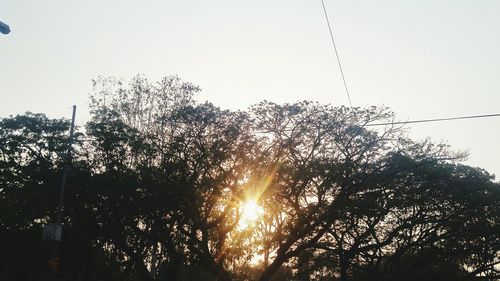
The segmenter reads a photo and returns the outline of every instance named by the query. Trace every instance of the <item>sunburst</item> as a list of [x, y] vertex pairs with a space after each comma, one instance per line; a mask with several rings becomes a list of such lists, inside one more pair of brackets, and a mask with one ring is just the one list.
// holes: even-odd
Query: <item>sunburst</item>
[[259, 205], [257, 201], [254, 199], [250, 199], [240, 203], [239, 209], [240, 211], [240, 215], [239, 228], [241, 229], [245, 229], [255, 224], [260, 218], [264, 213], [264, 211], [263, 207]]

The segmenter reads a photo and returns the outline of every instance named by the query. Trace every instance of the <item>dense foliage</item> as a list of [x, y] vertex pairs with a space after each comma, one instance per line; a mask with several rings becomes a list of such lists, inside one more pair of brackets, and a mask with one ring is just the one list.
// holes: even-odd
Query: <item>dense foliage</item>
[[[96, 79], [91, 100], [91, 119], [76, 135], [65, 203], [60, 275], [68, 280], [405, 280], [494, 280], [500, 277], [500, 186], [486, 171], [457, 163], [466, 155], [452, 152], [446, 145], [429, 141], [415, 142], [408, 138], [403, 127], [371, 125], [393, 121], [394, 115], [385, 108], [346, 108], [307, 102], [280, 105], [265, 101], [246, 111], [222, 110], [209, 103], [196, 103], [192, 98], [199, 88], [172, 75], [154, 84], [139, 76], [126, 86], [119, 81], [107, 78]], [[42, 114], [27, 114], [0, 119], [0, 250], [0, 280], [43, 280], [50, 245], [40, 239], [42, 225], [54, 221], [60, 180], [64, 165], [69, 121], [51, 119]], [[241, 205], [252, 199], [261, 208], [258, 218], [246, 222]]]

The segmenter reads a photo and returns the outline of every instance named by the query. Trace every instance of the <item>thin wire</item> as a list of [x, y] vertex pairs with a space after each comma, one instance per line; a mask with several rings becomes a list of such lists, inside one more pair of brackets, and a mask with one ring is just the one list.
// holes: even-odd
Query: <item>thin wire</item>
[[[456, 120], [471, 119], [483, 118], [494, 117], [500, 117], [500, 112], [495, 114], [474, 115], [470, 116], [440, 118], [431, 119], [413, 120], [406, 121], [390, 122], [381, 123], [365, 124], [364, 127], [375, 126], [402, 125], [416, 123], [421, 123], [436, 122]], [[95, 139], [88, 137], [86, 138], [78, 138], [78, 140], [83, 141], [90, 141]], [[261, 134], [269, 133], [269, 131], [263, 131], [257, 130], [253, 132], [256, 133], [263, 133]], [[294, 130], [292, 129], [286, 129], [282, 131], [284, 131], [289, 132]]]
[[331, 39], [334, 49], [338, 64], [345, 88], [349, 102], [349, 103], [352, 108], [352, 104], [351, 100], [350, 95], [346, 81], [342, 67], [337, 49], [332, 30], [329, 19], [324, 2], [325, 1], [321, 0], [323, 9], [327, 23]]
[[[367, 124], [363, 125], [366, 127], [371, 126], [377, 126], [398, 125], [398, 124], [402, 125], [414, 123], [424, 123], [433, 122], [448, 121], [452, 120], [471, 119], [481, 118], [494, 117], [500, 117], [500, 113], [495, 114], [475, 115], [470, 116], [452, 117], [443, 118], [429, 119], [416, 120], [404, 121], [393, 122], [379, 123]], [[255, 131], [255, 133], [269, 133], [266, 131]], [[283, 131], [287, 131], [288, 132], [293, 130], [291, 129], [286, 129]]]
[[483, 118], [492, 117], [500, 117], [500, 113], [496, 114], [476, 115], [469, 116], [453, 117], [442, 118], [430, 119], [415, 120], [405, 121], [393, 122], [381, 123], [367, 124], [364, 126], [374, 126], [395, 125], [401, 124], [422, 123], [434, 122], [445, 121], [455, 120], [468, 119]]

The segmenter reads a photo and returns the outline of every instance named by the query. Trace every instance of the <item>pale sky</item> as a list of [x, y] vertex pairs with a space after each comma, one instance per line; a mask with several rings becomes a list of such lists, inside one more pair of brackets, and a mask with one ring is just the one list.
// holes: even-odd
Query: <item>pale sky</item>
[[[281, 103], [307, 99], [337, 105], [348, 103], [330, 40], [320, 0], [140, 0], [52, 0], [48, 1], [0, 0], [0, 20], [10, 25], [12, 32], [8, 35], [0, 35], [0, 117], [29, 111], [45, 113], [52, 117], [70, 117], [72, 104], [78, 105], [78, 123], [83, 124], [88, 118], [87, 107], [92, 78], [102, 75], [128, 79], [138, 73], [146, 74], [153, 82], [168, 74], [177, 74], [185, 80], [198, 84], [203, 90], [198, 100], [207, 100], [223, 108], [242, 109], [265, 99]], [[500, 1], [496, 0], [376, 0], [325, 0], [354, 106], [385, 105], [395, 111], [399, 119], [406, 120], [500, 113]], [[416, 139], [430, 137], [436, 141], [446, 140], [454, 149], [470, 151], [470, 158], [465, 164], [481, 167], [500, 176], [500, 118], [412, 124], [410, 135]]]

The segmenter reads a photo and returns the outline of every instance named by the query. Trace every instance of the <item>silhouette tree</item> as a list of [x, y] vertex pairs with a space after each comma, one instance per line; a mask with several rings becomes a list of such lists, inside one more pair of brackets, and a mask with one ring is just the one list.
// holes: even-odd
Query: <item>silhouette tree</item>
[[[429, 141], [415, 142], [407, 137], [405, 128], [396, 126], [370, 127], [373, 123], [387, 123], [395, 118], [386, 108], [346, 108], [307, 102], [280, 105], [265, 101], [246, 111], [222, 110], [209, 103], [196, 103], [193, 97], [201, 89], [174, 76], [167, 77], [155, 84], [138, 75], [127, 85], [116, 79], [102, 77], [95, 80], [90, 106], [91, 119], [76, 137], [74, 159], [65, 206], [61, 270], [84, 280], [310, 280], [411, 280], [434, 279], [493, 280], [499, 276], [500, 230], [499, 185], [485, 170], [457, 164], [466, 154], [452, 152], [448, 146]], [[48, 119], [44, 114], [29, 114], [0, 119], [0, 242], [10, 255], [1, 259], [2, 279], [11, 281], [26, 263], [24, 251], [29, 247], [41, 254], [33, 255], [28, 266], [34, 272], [44, 269], [43, 243], [36, 239], [42, 226], [54, 215], [68, 121]], [[248, 202], [261, 209], [251, 221], [247, 218], [243, 207]], [[37, 241], [29, 244], [19, 240], [21, 236]]]
[[[265, 150], [273, 164], [279, 167], [273, 175], [273, 183], [265, 187], [268, 195], [263, 198], [270, 205], [279, 206], [280, 220], [276, 220], [276, 227], [269, 240], [274, 242], [272, 249], [274, 259], [264, 271], [260, 280], [269, 280], [275, 270], [288, 263], [300, 263], [300, 274], [311, 276], [312, 272], [305, 272], [304, 255], [318, 256], [321, 267], [315, 270], [314, 280], [322, 274], [344, 280], [350, 279], [353, 274], [353, 268], [383, 262], [386, 268], [394, 261], [392, 268], [398, 268], [399, 256], [419, 255], [429, 248], [441, 250], [443, 264], [452, 263], [458, 268], [468, 267], [469, 275], [493, 274], [499, 261], [498, 237], [494, 234], [498, 231], [498, 184], [491, 183], [492, 177], [483, 171], [449, 162], [465, 157], [462, 153], [452, 153], [445, 144], [434, 144], [428, 141], [416, 143], [407, 138], [401, 128], [388, 126], [377, 131], [367, 129], [370, 123], [386, 123], [392, 119], [392, 114], [383, 109], [336, 108], [306, 102], [288, 105], [281, 105], [265, 102], [253, 108], [256, 120], [256, 130], [266, 134]], [[485, 227], [481, 238], [475, 238], [472, 225]], [[481, 266], [470, 263], [481, 255]], [[460, 222], [470, 221], [471, 228], [464, 228]], [[310, 264], [312, 269], [318, 264]]]

